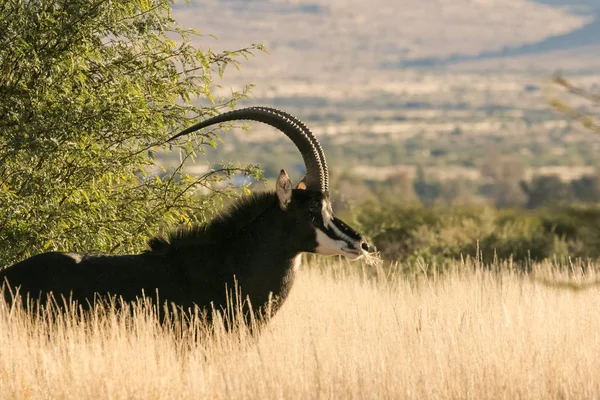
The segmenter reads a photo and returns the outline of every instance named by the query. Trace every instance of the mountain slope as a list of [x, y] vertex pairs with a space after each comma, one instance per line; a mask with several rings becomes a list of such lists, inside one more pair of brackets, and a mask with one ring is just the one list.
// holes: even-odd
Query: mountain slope
[[444, 59], [454, 55], [471, 56], [540, 42], [550, 37], [569, 33], [582, 27], [591, 19], [569, 13], [565, 10], [524, 0], [404, 0], [400, 3], [395, 0], [349, 0], [345, 1], [309, 0], [288, 1], [280, 0], [228, 1], [205, 0], [193, 2], [190, 6], [179, 6], [173, 16], [183, 24], [217, 36], [219, 41], [206, 41], [201, 44], [223, 49], [242, 47], [252, 42], [261, 42], [267, 45], [272, 56], [261, 56], [244, 67], [244, 74], [258, 84], [261, 77], [277, 76], [297, 78], [322, 76], [326, 79], [348, 73], [359, 73], [418, 59]]

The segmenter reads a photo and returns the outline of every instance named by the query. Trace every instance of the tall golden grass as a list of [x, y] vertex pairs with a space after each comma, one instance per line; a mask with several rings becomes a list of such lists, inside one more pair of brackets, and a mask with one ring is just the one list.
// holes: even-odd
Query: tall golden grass
[[465, 264], [457, 265], [443, 276], [408, 278], [371, 274], [342, 262], [323, 265], [303, 266], [288, 302], [256, 338], [243, 329], [228, 333], [218, 327], [212, 333], [192, 321], [183, 330], [159, 325], [150, 313], [139, 309], [133, 316], [121, 315], [106, 308], [84, 322], [76, 316], [43, 315], [36, 319], [4, 306], [0, 307], [0, 399], [48, 398], [53, 399], [297, 399], [330, 398], [348, 399], [451, 398], [600, 398], [600, 291], [592, 267], [584, 275], [576, 268], [559, 271], [549, 264], [536, 265], [533, 275], [524, 276], [512, 271], [491, 272]]

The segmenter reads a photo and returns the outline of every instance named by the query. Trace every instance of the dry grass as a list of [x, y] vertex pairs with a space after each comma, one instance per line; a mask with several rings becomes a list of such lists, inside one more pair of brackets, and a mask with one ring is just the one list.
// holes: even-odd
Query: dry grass
[[177, 332], [161, 328], [143, 311], [132, 318], [107, 313], [83, 324], [75, 318], [46, 317], [35, 322], [21, 314], [0, 309], [0, 399], [34, 398], [71, 399], [101, 398], [178, 399], [361, 398], [596, 398], [600, 396], [600, 291], [593, 273], [584, 278], [550, 271], [550, 265], [538, 265], [537, 279], [525, 278], [513, 273], [468, 272], [452, 272], [443, 278], [387, 280], [367, 277], [339, 263], [323, 273], [324, 267], [303, 270], [289, 300], [257, 339], [244, 333], [228, 334], [218, 330], [210, 336], [197, 326], [187, 331], [203, 337], [195, 341], [190, 334], [176, 340]]

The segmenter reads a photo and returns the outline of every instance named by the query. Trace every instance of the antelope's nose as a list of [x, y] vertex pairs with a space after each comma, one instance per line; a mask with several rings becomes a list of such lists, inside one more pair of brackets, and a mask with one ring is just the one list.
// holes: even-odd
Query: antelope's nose
[[369, 253], [373, 251], [373, 247], [369, 245], [366, 241], [363, 241], [361, 244], [361, 249]]

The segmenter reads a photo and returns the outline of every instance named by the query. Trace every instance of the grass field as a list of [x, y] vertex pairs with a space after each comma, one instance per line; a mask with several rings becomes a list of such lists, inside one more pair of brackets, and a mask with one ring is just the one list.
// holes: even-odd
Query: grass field
[[576, 268], [559, 273], [550, 265], [537, 265], [533, 275], [525, 277], [511, 271], [495, 273], [460, 265], [442, 277], [424, 278], [386, 277], [343, 263], [304, 267], [287, 302], [257, 339], [242, 331], [227, 334], [218, 329], [212, 335], [196, 324], [183, 331], [162, 328], [145, 312], [130, 318], [103, 311], [85, 324], [75, 318], [47, 315], [36, 322], [16, 311], [0, 306], [0, 398], [97, 399], [288, 399], [336, 398], [343, 399], [452, 398], [600, 398], [600, 290], [595, 272], [582, 273]]

